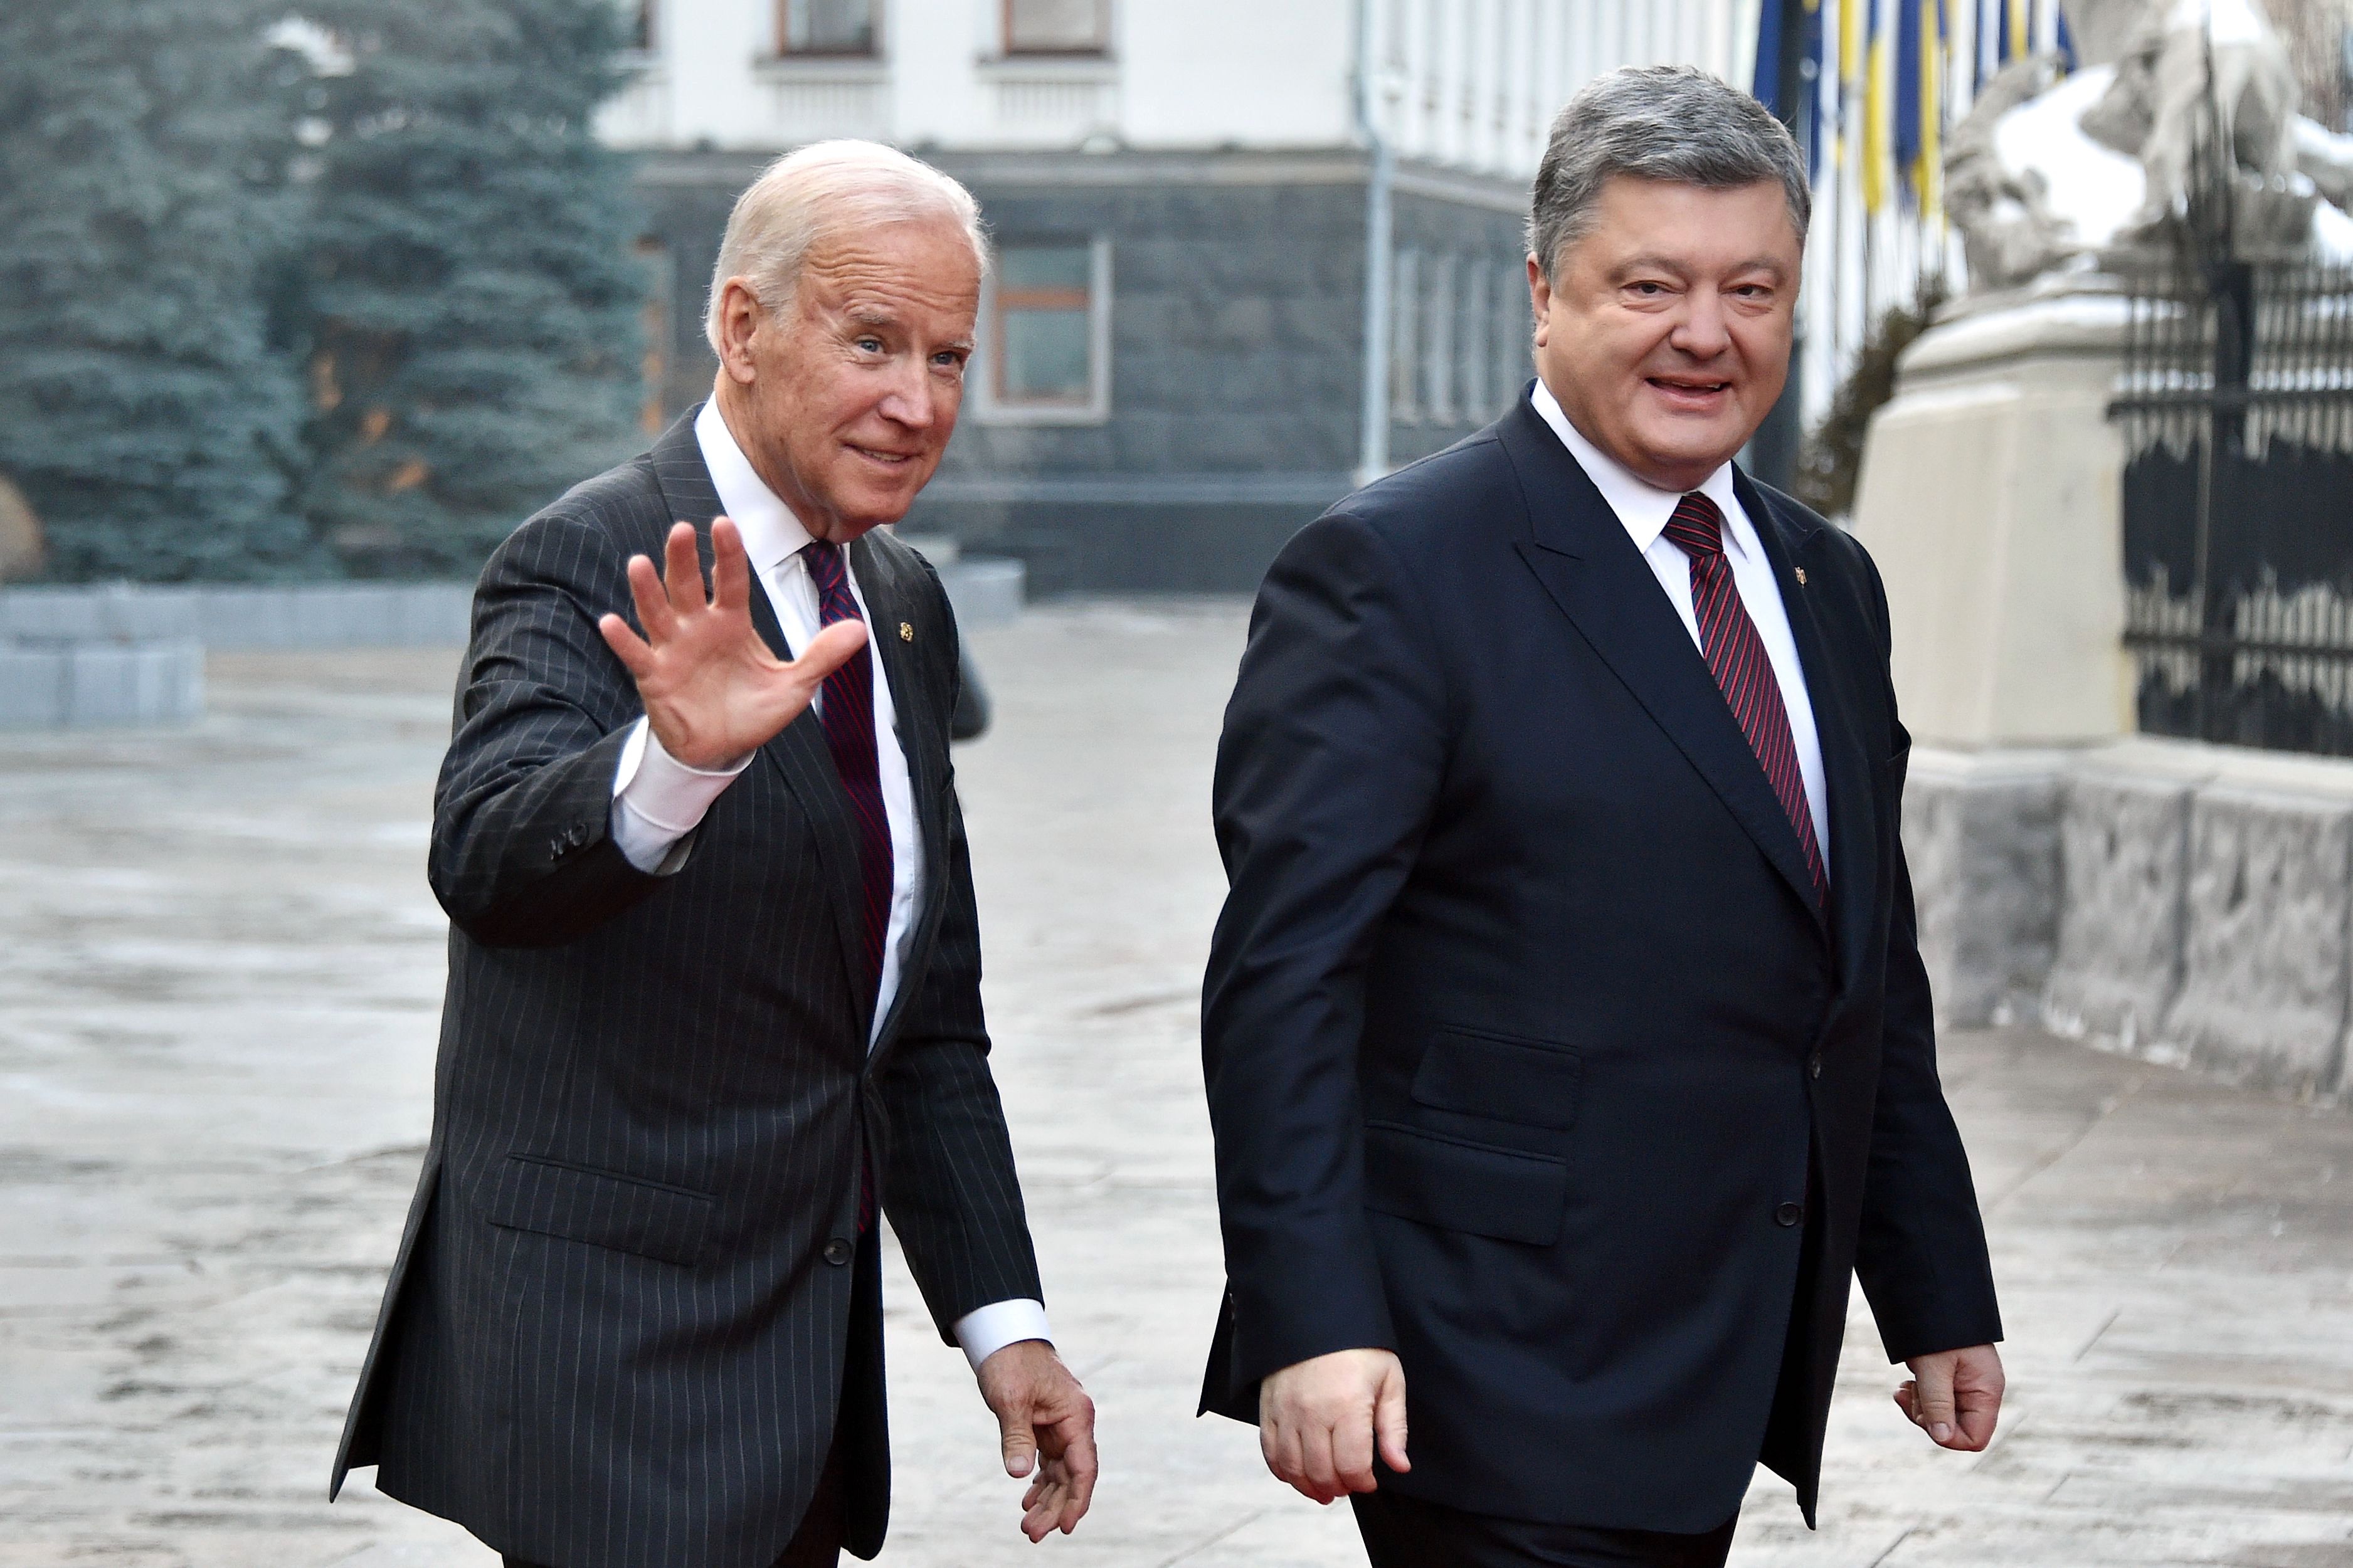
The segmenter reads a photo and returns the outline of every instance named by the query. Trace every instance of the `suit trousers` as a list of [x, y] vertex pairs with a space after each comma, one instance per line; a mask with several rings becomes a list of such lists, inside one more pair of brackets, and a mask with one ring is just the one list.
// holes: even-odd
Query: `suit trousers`
[[1384, 1489], [1351, 1499], [1371, 1568], [1721, 1568], [1728, 1557], [1738, 1514], [1715, 1529], [1699, 1535], [1516, 1521], [1461, 1510]]

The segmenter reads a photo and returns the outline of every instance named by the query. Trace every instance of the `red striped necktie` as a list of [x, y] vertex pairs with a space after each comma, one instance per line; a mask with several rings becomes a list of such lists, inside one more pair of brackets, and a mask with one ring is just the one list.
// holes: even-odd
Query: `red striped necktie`
[[[825, 679], [818, 718], [859, 833], [862, 889], [863, 976], [870, 1003], [877, 1006], [894, 879], [893, 855], [887, 812], [881, 790], [873, 698], [873, 666], [871, 640]], [[820, 628], [842, 620], [864, 620], [849, 583], [842, 547], [826, 541], [811, 541], [801, 552], [818, 597]], [[857, 1226], [861, 1237], [872, 1228], [876, 1196], [871, 1156], [861, 1157]]]
[[1797, 836], [1818, 906], [1827, 907], [1827, 881], [1792, 731], [1778, 683], [1762, 640], [1740, 599], [1722, 540], [1723, 518], [1715, 501], [1695, 491], [1682, 498], [1662, 531], [1689, 556], [1693, 605], [1704, 658]]
[[[862, 918], [864, 974], [869, 1001], [877, 1001], [891, 909], [894, 870], [890, 826], [880, 784], [873, 694], [873, 668], [871, 641], [825, 679], [820, 705], [820, 725], [851, 808], [860, 840], [863, 904]], [[842, 547], [826, 541], [812, 541], [801, 552], [818, 596], [820, 626], [863, 618], [849, 583]]]

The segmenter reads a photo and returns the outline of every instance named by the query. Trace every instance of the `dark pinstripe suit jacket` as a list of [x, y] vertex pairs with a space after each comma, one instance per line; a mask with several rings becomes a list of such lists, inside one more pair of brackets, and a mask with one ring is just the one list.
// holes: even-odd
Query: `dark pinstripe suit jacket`
[[[968, 1310], [1041, 1293], [999, 1102], [988, 1068], [974, 895], [947, 744], [958, 679], [957, 634], [938, 579], [917, 555], [881, 533], [850, 546], [908, 756], [926, 856], [920, 919], [893, 1010], [871, 1054], [871, 1002], [857, 984], [860, 874], [850, 812], [813, 712], [791, 724], [713, 805], [672, 875], [638, 872], [607, 837], [615, 765], [639, 704], [595, 623], [630, 605], [624, 564], [683, 519], [704, 530], [720, 507], [687, 415], [648, 454], [581, 485], [515, 531], [484, 571], [436, 805], [429, 879], [453, 922], [432, 1142], [333, 1471], [376, 1463], [382, 1490], [464, 1524], [497, 1550], [564, 1568], [768, 1568], [807, 1509], [841, 1416], [852, 1551], [878, 1551], [889, 1507], [879, 1303], [857, 1236], [861, 1144], [871, 1152], [885, 1208], [942, 1331]], [[781, 653], [784, 639], [754, 577], [754, 621]]]

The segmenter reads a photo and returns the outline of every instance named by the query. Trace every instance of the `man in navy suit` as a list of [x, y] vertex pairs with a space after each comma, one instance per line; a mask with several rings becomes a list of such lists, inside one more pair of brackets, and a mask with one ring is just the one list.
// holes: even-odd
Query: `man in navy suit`
[[1579, 92], [1557, 119], [1534, 190], [1528, 263], [1538, 380], [1498, 424], [1342, 501], [1285, 548], [1261, 587], [1219, 752], [1213, 809], [1230, 885], [1206, 979], [1204, 1046], [1229, 1276], [1203, 1405], [1259, 1425], [1269, 1468], [1319, 1502], [1350, 1495], [1374, 1565], [1722, 1564], [1757, 1462], [1792, 1481], [1810, 1522], [1851, 1277], [1861, 1276], [1891, 1358], [1910, 1363], [1896, 1402], [1940, 1446], [1975, 1451], [1989, 1441], [2001, 1396], [1999, 1315], [1968, 1163], [1942, 1091], [1897, 819], [1908, 748], [1889, 681], [1887, 604], [1869, 557], [1841, 531], [1733, 465], [1785, 384], [1810, 201], [1803, 156], [1757, 102], [1694, 70], [1614, 72]]

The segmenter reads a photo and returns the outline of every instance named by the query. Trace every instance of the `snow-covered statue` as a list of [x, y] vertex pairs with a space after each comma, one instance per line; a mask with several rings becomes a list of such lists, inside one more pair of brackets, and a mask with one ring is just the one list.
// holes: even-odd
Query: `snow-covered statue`
[[2291, 59], [2256, 0], [2077, 0], [2068, 13], [2087, 64], [2062, 79], [2051, 59], [2015, 60], [1989, 83], [1952, 139], [1947, 170], [1947, 207], [1962, 234], [1973, 292], [2014, 287], [2052, 272], [2100, 269], [2104, 258], [2164, 247], [2168, 220], [2186, 210], [2204, 157], [2225, 159], [2232, 189], [2232, 242], [2242, 257], [2353, 261], [2353, 137], [2337, 136], [2296, 113], [2298, 92]]

